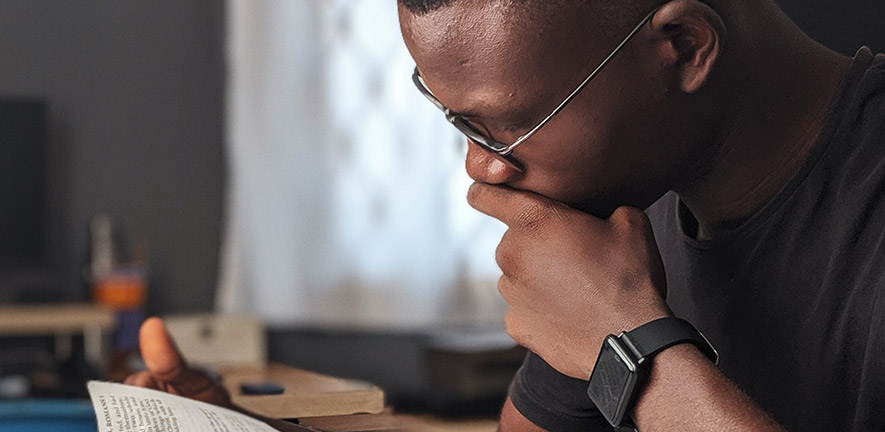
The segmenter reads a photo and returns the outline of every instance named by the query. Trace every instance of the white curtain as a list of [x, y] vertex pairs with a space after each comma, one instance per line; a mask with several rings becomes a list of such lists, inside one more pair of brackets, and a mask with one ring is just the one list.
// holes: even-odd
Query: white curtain
[[410, 79], [413, 64], [399, 35], [395, 0], [228, 0], [228, 44], [227, 151], [230, 181], [217, 306], [221, 311], [259, 315], [272, 324], [399, 328], [422, 328], [445, 324], [501, 323], [505, 306], [494, 287], [499, 273], [494, 261], [494, 249], [504, 229], [501, 224], [469, 208], [464, 197], [470, 182], [463, 170], [464, 140], [444, 119], [441, 113], [415, 90]]

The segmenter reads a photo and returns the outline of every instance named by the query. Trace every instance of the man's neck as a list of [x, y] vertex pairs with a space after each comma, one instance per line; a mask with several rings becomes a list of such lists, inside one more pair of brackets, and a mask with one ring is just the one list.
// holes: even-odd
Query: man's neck
[[832, 103], [839, 90], [851, 59], [824, 48], [800, 32], [772, 2], [769, 10], [744, 10], [738, 12], [761, 15], [751, 20], [757, 25], [751, 29], [736, 29], [730, 50], [731, 62], [722, 66], [725, 84], [732, 86], [733, 105], [728, 111], [728, 124], [692, 179], [674, 189], [698, 221], [697, 238], [711, 238], [732, 230], [751, 217], [768, 204], [799, 171], [820, 135]]

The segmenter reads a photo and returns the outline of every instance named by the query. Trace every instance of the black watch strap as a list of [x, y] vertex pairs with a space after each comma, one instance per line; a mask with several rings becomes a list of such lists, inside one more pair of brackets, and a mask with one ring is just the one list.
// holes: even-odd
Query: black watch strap
[[683, 343], [692, 343], [714, 363], [718, 365], [718, 354], [706, 338], [688, 322], [682, 319], [674, 317], [660, 318], [640, 326], [633, 330], [623, 333], [620, 338], [636, 357], [640, 363], [652, 357], [661, 351], [672, 346]]
[[605, 338], [588, 384], [587, 394], [603, 415], [613, 426], [630, 428], [634, 426], [630, 418], [630, 412], [645, 384], [651, 370], [651, 360], [661, 351], [677, 344], [692, 343], [712, 361], [718, 364], [718, 354], [706, 338], [687, 321], [672, 316], [655, 320], [616, 336], [610, 335]]

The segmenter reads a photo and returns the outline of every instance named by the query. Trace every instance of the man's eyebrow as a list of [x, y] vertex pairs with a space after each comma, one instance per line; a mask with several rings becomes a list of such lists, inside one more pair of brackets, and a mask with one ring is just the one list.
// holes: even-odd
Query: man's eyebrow
[[[442, 104], [451, 112], [449, 113], [468, 119], [478, 119], [485, 123], [494, 123], [499, 129], [509, 132], [516, 132], [534, 127], [532, 116], [528, 114], [525, 109], [510, 109], [496, 115], [491, 115], [486, 111], [494, 111], [494, 107], [489, 104], [477, 104], [477, 106], [458, 109], [444, 103]], [[434, 97], [439, 98], [436, 94], [430, 87], [420, 70], [416, 67], [418, 73], [427, 88]]]
[[518, 132], [530, 129], [534, 126], [535, 121], [532, 116], [527, 114], [522, 110], [513, 109], [496, 115], [491, 115], [483, 112], [482, 108], [470, 108], [466, 110], [457, 110], [452, 109], [451, 113], [469, 119], [477, 119], [486, 124], [500, 130], [508, 132]]

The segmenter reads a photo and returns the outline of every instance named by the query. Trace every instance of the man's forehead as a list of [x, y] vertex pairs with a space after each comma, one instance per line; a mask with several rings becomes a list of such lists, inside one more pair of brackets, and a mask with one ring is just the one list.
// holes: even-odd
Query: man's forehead
[[507, 12], [510, 8], [498, 5], [499, 2], [458, 1], [453, 4], [425, 14], [417, 15], [401, 10], [401, 20], [404, 36], [409, 47], [423, 63], [428, 63], [425, 68], [435, 68], [436, 63], [465, 65], [478, 59], [512, 56], [511, 51], [523, 49], [530, 40], [522, 39], [516, 31], [516, 15]]
[[564, 10], [545, 10], [533, 15], [526, 10], [517, 10], [512, 2], [490, 1], [455, 1], [451, 5], [426, 14], [416, 15], [400, 10], [404, 38], [430, 88], [442, 94], [454, 93], [468, 84], [472, 94], [463, 96], [477, 101], [457, 101], [468, 105], [488, 100], [502, 101], [506, 98], [521, 102], [527, 97], [546, 98], [545, 91], [557, 92], [558, 86], [549, 84], [561, 80], [570, 80], [573, 75], [578, 75], [593, 49], [585, 44], [589, 36], [586, 27], [588, 17]]

